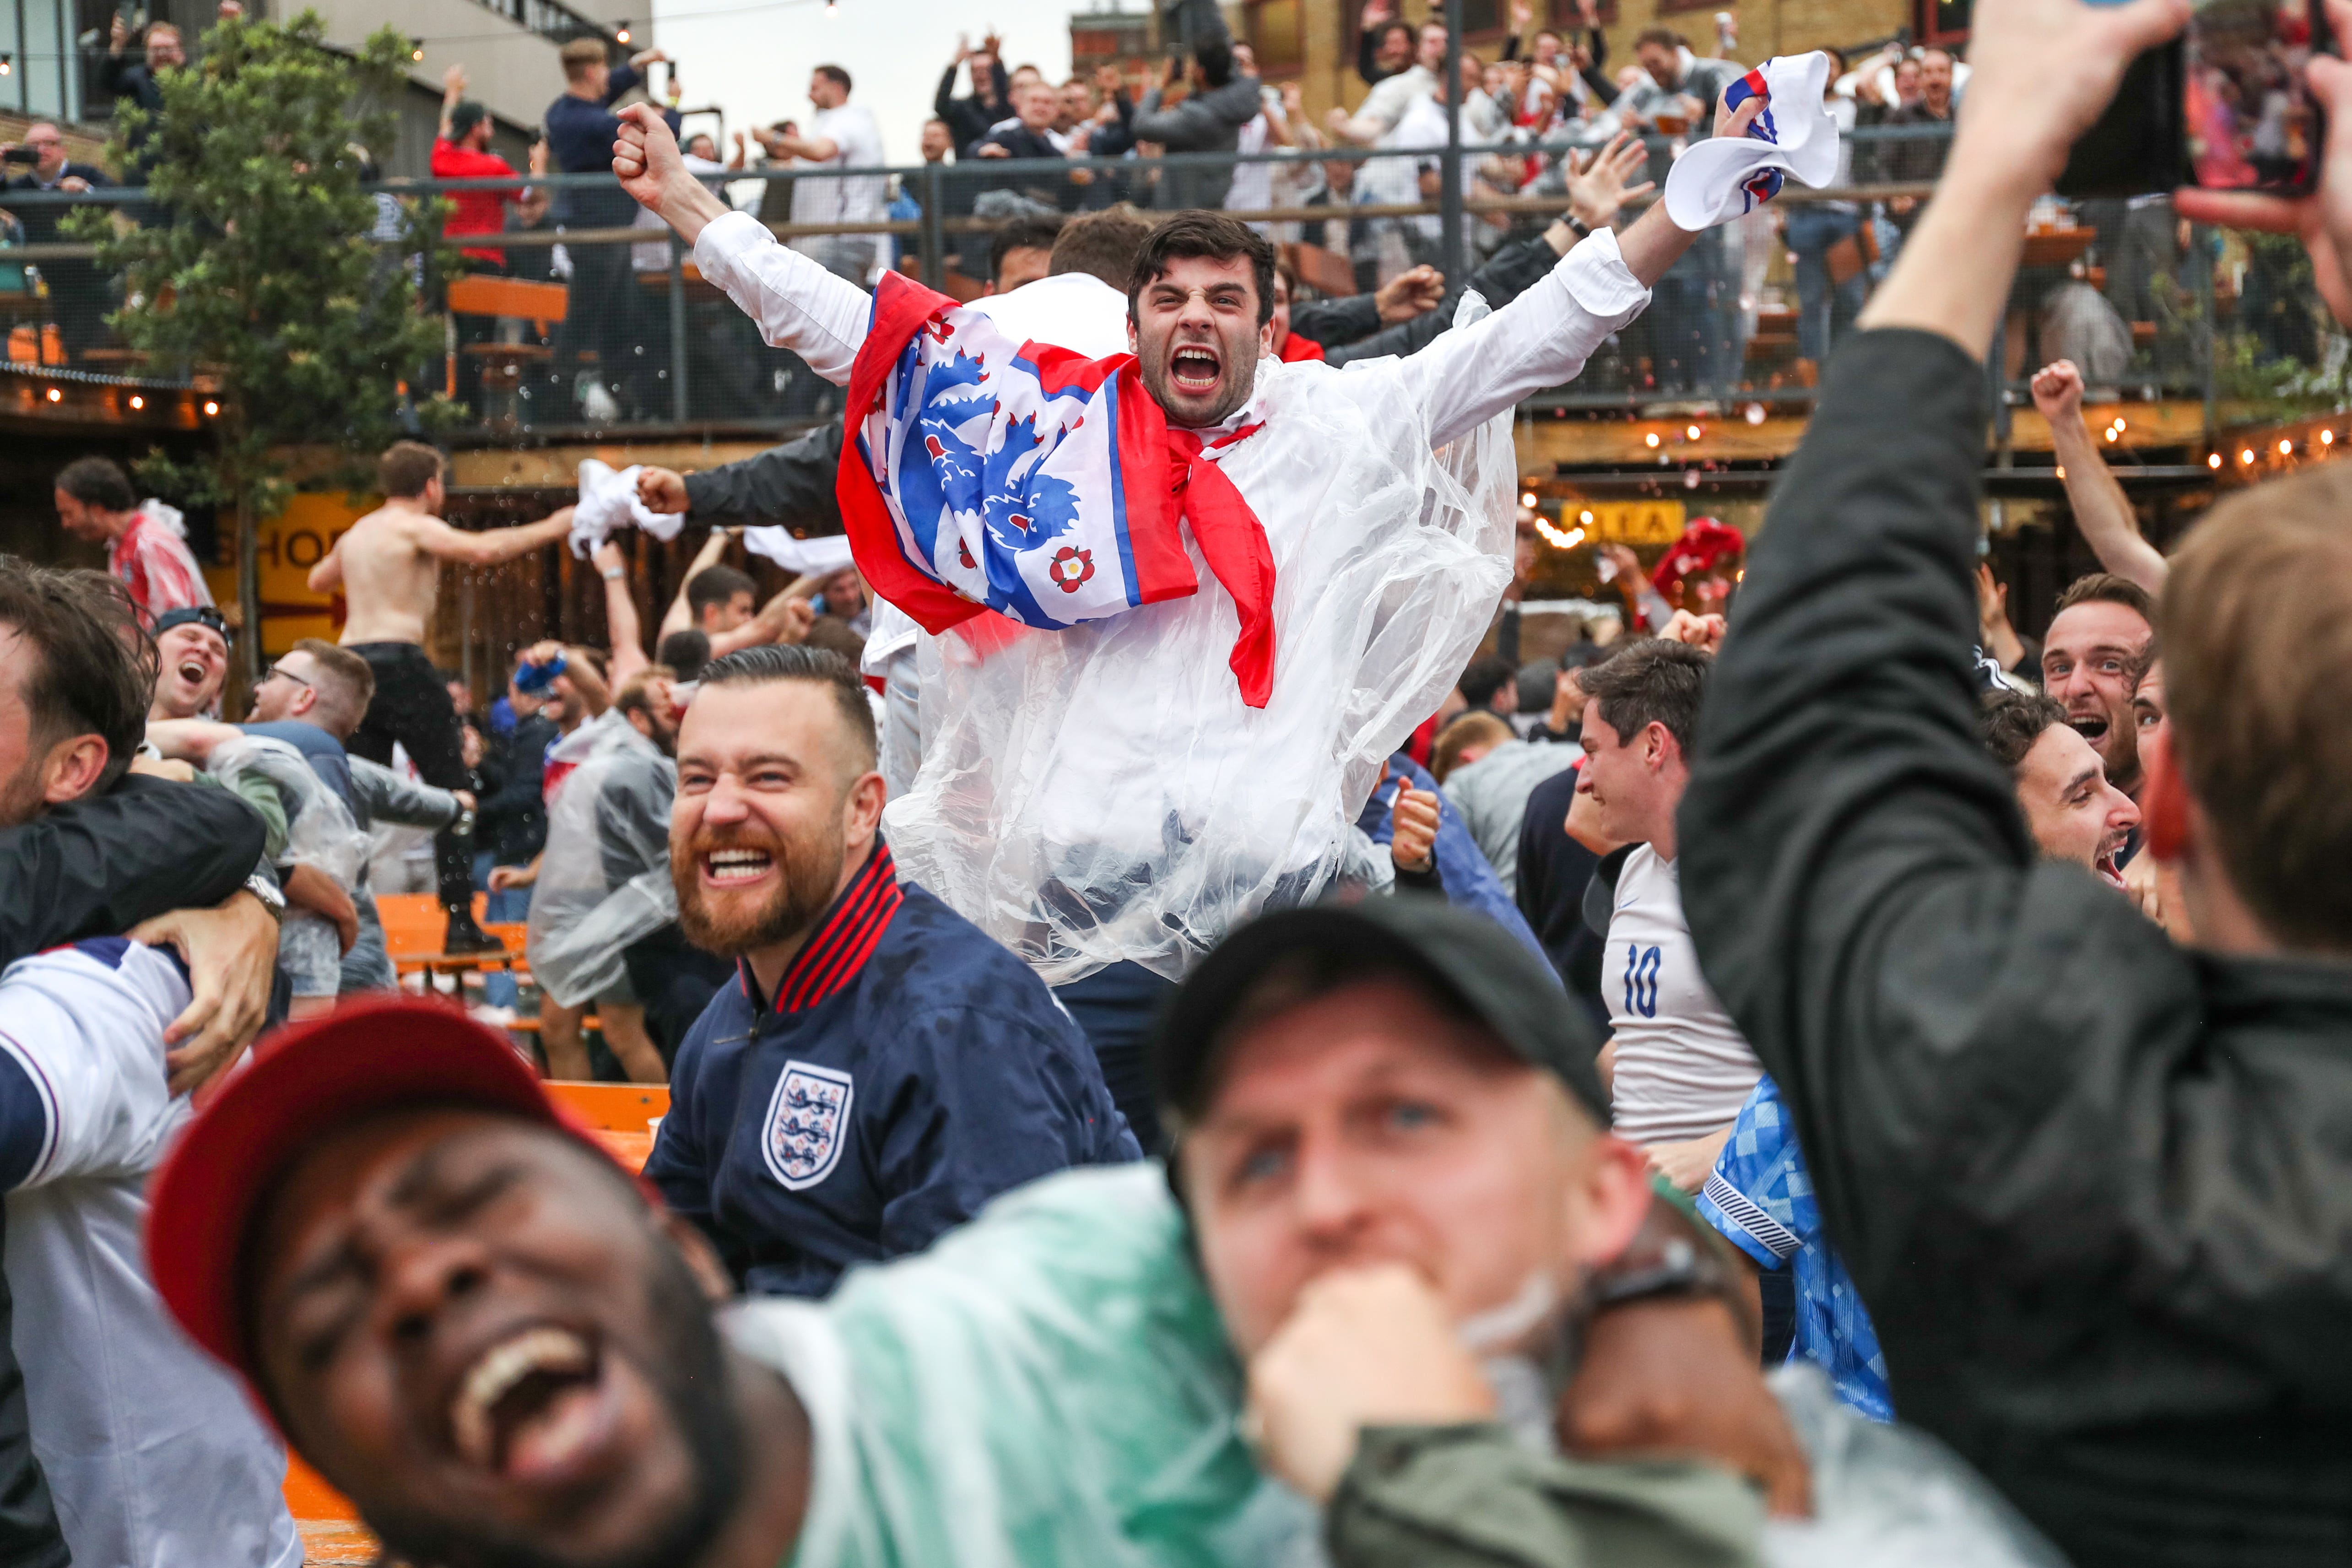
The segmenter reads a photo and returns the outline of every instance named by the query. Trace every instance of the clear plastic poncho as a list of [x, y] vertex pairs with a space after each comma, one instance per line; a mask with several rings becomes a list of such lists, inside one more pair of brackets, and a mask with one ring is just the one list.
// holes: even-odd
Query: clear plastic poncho
[[549, 829], [530, 909], [525, 948], [531, 973], [546, 994], [564, 1007], [580, 1007], [619, 984], [625, 978], [625, 949], [677, 917], [668, 857], [668, 819], [676, 788], [676, 767], [615, 710], [592, 721], [601, 727], [584, 761], [563, 778], [548, 811]]
[[347, 804], [311, 767], [299, 752], [285, 742], [267, 737], [248, 735], [214, 748], [206, 770], [230, 784], [249, 773], [267, 778], [287, 807], [288, 840], [283, 858], [287, 863], [310, 865], [327, 873], [346, 893], [354, 889], [369, 856], [369, 836], [359, 827]]
[[[1148, 1161], [1049, 1175], [1002, 1196], [922, 1254], [852, 1269], [825, 1302], [751, 1300], [730, 1308], [724, 1326], [738, 1350], [787, 1375], [810, 1419], [815, 1462], [794, 1568], [1325, 1568], [1319, 1514], [1304, 1498], [1260, 1472], [1244, 1436], [1244, 1373], [1230, 1347], [1161, 1165]], [[1881, 1426], [1839, 1405], [1816, 1370], [1794, 1367], [1769, 1379], [1811, 1466], [1813, 1517], [1766, 1522], [1757, 1499], [1755, 1555], [1769, 1568], [2062, 1568], [2063, 1559], [1980, 1478], [1940, 1444], [1912, 1428]], [[1550, 1451], [1551, 1388], [1543, 1388], [1534, 1429], [1517, 1434], [1532, 1452]]]
[[[313, 867], [328, 875], [345, 893], [356, 897], [372, 843], [341, 795], [319, 776], [300, 752], [285, 742], [249, 734], [215, 748], [207, 770], [233, 786], [247, 774], [258, 774], [274, 789], [288, 816], [288, 837], [280, 863]], [[326, 916], [297, 906], [285, 910], [278, 936], [278, 963], [298, 998], [332, 997], [340, 989], [342, 948], [340, 931]]]
[[[1245, 708], [1229, 661], [1238, 631], [1237, 612], [1188, 538], [1200, 593], [1056, 632], [1035, 632], [984, 616], [919, 645], [924, 763], [910, 790], [887, 806], [883, 825], [900, 868], [1058, 984], [1124, 960], [1177, 979], [1233, 925], [1271, 907], [1314, 901], [1340, 879], [1378, 879], [1353, 824], [1389, 755], [1437, 705], [1472, 654], [1509, 578], [1517, 471], [1508, 413], [1433, 453], [1429, 416], [1384, 373], [1382, 360], [1336, 370], [1316, 363], [1258, 367], [1264, 430], [1227, 449], [1221, 463], [1259, 514], [1276, 567], [1275, 682], [1265, 709]], [[1488, 313], [1474, 293], [1456, 315], [1457, 329]]]

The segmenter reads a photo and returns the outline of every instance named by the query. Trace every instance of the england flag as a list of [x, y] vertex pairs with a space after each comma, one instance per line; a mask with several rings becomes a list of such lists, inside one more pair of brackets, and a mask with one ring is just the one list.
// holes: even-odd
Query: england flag
[[1236, 605], [1243, 628], [1232, 661], [1250, 706], [1263, 706], [1271, 681], [1273, 565], [1262, 526], [1216, 465], [1220, 451], [1255, 433], [1255, 424], [1210, 442], [1168, 427], [1164, 413], [1140, 383], [1133, 354], [1092, 359], [1050, 345], [1011, 338], [990, 318], [892, 273], [876, 296], [874, 321], [853, 368], [837, 493], [857, 565], [877, 592], [936, 636], [987, 610], [1031, 629], [1063, 630], [1199, 590], [1185, 532]]

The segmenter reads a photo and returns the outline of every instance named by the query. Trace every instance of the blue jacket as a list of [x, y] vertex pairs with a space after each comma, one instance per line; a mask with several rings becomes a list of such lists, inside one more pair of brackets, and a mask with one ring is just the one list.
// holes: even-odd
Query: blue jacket
[[1437, 795], [1441, 821], [1432, 854], [1448, 902], [1487, 916], [1548, 963], [1549, 955], [1451, 802], [1440, 792], [1434, 779], [1402, 750], [1389, 759], [1390, 779], [1374, 791], [1358, 819], [1358, 826], [1380, 846], [1391, 840], [1399, 777], [1409, 780], [1413, 788]]
[[1112, 1101], [1087, 1039], [1024, 963], [919, 886], [898, 883], [887, 847], [880, 845], [809, 937], [768, 1003], [744, 966], [715, 996], [681, 1045], [672, 1073], [672, 1100], [644, 1172], [673, 1210], [701, 1226], [750, 1293], [822, 1297], [849, 1265], [919, 1251], [1003, 1191], [1070, 1166], [1138, 1160], [1141, 1151]]

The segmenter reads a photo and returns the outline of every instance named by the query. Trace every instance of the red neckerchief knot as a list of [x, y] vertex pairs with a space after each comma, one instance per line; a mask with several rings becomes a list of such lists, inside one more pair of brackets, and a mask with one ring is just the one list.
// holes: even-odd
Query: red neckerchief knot
[[1262, 426], [1255, 421], [1204, 445], [1199, 432], [1166, 427], [1170, 499], [1192, 532], [1208, 567], [1236, 605], [1241, 627], [1229, 661], [1246, 707], [1264, 709], [1270, 698], [1276, 647], [1272, 611], [1276, 574], [1269, 543], [1261, 522], [1220, 465], [1203, 455], [1205, 449], [1221, 449], [1244, 440]]

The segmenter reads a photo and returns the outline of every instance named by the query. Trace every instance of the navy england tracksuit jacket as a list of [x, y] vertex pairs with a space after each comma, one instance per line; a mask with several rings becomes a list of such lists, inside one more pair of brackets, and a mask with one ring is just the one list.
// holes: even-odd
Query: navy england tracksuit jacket
[[700, 1226], [749, 1293], [822, 1297], [848, 1265], [918, 1251], [1000, 1193], [1068, 1166], [1138, 1160], [1141, 1151], [1110, 1099], [1087, 1039], [1027, 965], [919, 886], [898, 883], [887, 847], [877, 842], [870, 858], [828, 911], [767, 1000], [745, 966], [714, 997], [681, 1046], [672, 1073], [672, 1100], [644, 1172], [672, 1209]]

